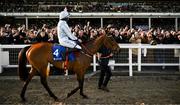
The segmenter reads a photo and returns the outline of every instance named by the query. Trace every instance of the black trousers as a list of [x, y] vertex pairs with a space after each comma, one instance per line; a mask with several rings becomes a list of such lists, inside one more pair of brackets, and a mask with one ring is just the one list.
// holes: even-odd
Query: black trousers
[[100, 70], [101, 68], [100, 76], [98, 84], [99, 87], [104, 86], [106, 87], [109, 81], [111, 76], [112, 76], [112, 73], [110, 68], [106, 63], [105, 65], [100, 63]]

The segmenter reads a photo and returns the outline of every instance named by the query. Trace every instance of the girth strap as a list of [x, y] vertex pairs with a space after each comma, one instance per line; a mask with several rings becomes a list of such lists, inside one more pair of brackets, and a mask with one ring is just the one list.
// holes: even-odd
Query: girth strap
[[69, 52], [68, 54], [68, 48], [66, 48], [65, 59], [64, 67], [65, 71], [67, 70], [68, 60], [68, 56]]

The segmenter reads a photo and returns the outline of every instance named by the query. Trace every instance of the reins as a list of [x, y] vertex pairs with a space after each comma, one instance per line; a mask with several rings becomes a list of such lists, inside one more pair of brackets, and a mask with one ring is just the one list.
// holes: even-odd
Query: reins
[[85, 51], [81, 51], [81, 53], [85, 54], [87, 56], [92, 58], [94, 54], [94, 53], [91, 52], [85, 45], [81, 43], [81, 45], [84, 50]]
[[81, 52], [87, 56], [92, 58], [94, 54], [88, 49], [87, 48], [87, 47], [82, 44], [81, 45], [85, 51], [86, 52], [82, 51]]

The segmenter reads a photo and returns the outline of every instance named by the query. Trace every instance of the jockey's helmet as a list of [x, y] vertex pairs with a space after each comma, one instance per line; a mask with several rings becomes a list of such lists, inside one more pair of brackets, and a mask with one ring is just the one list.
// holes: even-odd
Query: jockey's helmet
[[60, 12], [59, 19], [69, 18], [70, 14], [68, 12], [66, 7], [64, 10], [65, 11]]

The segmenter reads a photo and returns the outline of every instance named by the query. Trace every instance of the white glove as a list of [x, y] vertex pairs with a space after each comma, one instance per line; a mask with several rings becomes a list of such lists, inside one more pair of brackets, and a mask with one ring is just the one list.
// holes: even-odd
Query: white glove
[[82, 40], [80, 39], [77, 40], [81, 43], [82, 43]]

